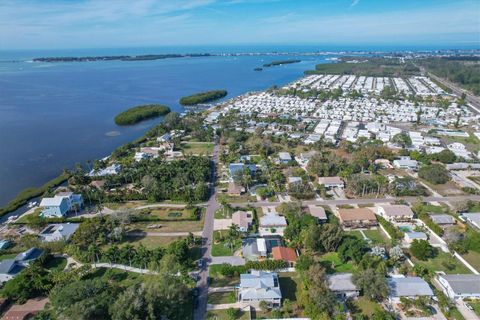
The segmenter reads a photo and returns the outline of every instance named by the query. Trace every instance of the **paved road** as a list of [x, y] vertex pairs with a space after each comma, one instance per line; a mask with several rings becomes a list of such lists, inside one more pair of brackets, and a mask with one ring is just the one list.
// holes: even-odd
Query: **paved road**
[[480, 98], [463, 89], [457, 85], [448, 80], [439, 77], [429, 72], [427, 72], [428, 76], [437, 81], [441, 83], [451, 89], [453, 93], [459, 96], [460, 97], [464, 92], [466, 95], [466, 99], [473, 107], [473, 108], [476, 113], [480, 113]]
[[212, 259], [211, 253], [213, 237], [214, 223], [214, 212], [220, 207], [216, 199], [216, 193], [217, 191], [215, 187], [216, 175], [216, 167], [218, 163], [219, 146], [216, 142], [214, 149], [212, 158], [213, 162], [213, 167], [211, 180], [213, 189], [209, 200], [206, 207], [204, 227], [202, 235], [205, 244], [202, 247], [203, 255], [202, 257], [206, 263], [202, 268], [199, 274], [200, 278], [196, 286], [199, 288], [198, 304], [194, 311], [194, 320], [204, 320], [207, 309], [208, 283], [208, 278], [209, 274], [208, 265]]
[[471, 310], [465, 305], [465, 302], [459, 299], [455, 301], [455, 304], [460, 313], [462, 314], [465, 319], [470, 320], [479, 320], [480, 318]]
[[[312, 200], [302, 201], [302, 204], [306, 206], [309, 205], [345, 205], [379, 203], [388, 203], [393, 202], [397, 200], [403, 200], [410, 203], [421, 201], [428, 202], [443, 202], [460, 201], [469, 200], [480, 201], [480, 195], [463, 195], [461, 196], [450, 196], [440, 197], [436, 196], [426, 197], [408, 197], [365, 199], [349, 199], [327, 200]], [[284, 202], [275, 202], [261, 201], [259, 202], [237, 203], [230, 204], [233, 206], [244, 206], [249, 205], [254, 207], [271, 206], [278, 206]]]

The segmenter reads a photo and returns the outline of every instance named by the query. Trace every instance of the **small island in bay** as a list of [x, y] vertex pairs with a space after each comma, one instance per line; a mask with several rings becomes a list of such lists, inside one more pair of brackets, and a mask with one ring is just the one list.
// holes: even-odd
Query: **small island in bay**
[[258, 67], [253, 70], [255, 71], [263, 71], [263, 69], [264, 68]]
[[168, 114], [171, 111], [169, 107], [163, 105], [155, 104], [150, 104], [148, 105], [142, 105], [134, 107], [122, 112], [115, 117], [115, 123], [118, 125], [132, 125], [140, 122], [145, 120]]
[[211, 102], [222, 98], [226, 96], [227, 96], [228, 92], [225, 90], [211, 90], [213, 91], [209, 91], [197, 93], [189, 96], [183, 97], [179, 101], [181, 105], [185, 106], [189, 106], [198, 104]]
[[269, 67], [278, 66], [286, 64], [290, 64], [297, 63], [301, 62], [301, 60], [281, 60], [277, 61], [273, 61], [269, 63], [263, 65], [263, 67]]
[[74, 57], [45, 57], [35, 58], [31, 61], [38, 62], [80, 62], [103, 61], [146, 61], [166, 59], [175, 58], [198, 57], [207, 57], [212, 56], [212, 54], [206, 53], [196, 53], [194, 54], [161, 54], [139, 55], [134, 55], [102, 56], [96, 56]]

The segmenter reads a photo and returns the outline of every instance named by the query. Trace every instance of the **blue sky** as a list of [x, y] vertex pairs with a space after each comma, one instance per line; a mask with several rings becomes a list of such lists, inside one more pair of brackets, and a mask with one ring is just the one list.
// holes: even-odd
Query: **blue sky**
[[0, 50], [13, 49], [78, 48], [198, 45], [277, 44], [370, 45], [436, 45], [446, 47], [480, 47], [480, 1], [462, 0], [315, 0], [0, 0]]

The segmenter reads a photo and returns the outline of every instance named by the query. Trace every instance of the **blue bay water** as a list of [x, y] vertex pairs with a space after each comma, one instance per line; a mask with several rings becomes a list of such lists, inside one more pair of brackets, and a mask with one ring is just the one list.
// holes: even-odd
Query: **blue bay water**
[[[162, 53], [166, 51], [152, 50], [138, 51], [133, 50], [69, 52], [37, 51], [0, 52], [0, 206], [5, 204], [24, 188], [38, 186], [55, 177], [65, 168], [72, 168], [75, 163], [102, 158], [119, 146], [137, 138], [162, 119], [151, 120], [131, 127], [120, 127], [114, 124], [113, 119], [116, 114], [135, 105], [149, 103], [159, 103], [168, 105], [175, 111], [182, 112], [183, 108], [177, 103], [180, 97], [203, 90], [226, 89], [231, 97], [253, 90], [262, 90], [275, 85], [283, 85], [302, 76], [304, 71], [313, 68], [315, 64], [328, 62], [329, 56], [301, 56], [301, 63], [269, 68], [259, 73], [253, 69], [273, 60], [296, 58], [300, 56], [243, 56], [234, 57], [224, 56], [125, 62], [121, 61], [58, 63], [38, 63], [26, 62], [34, 57], [49, 56], [82, 56], [86, 55]], [[195, 52], [184, 50], [176, 52]], [[212, 52], [208, 51], [194, 50], [198, 52]]]

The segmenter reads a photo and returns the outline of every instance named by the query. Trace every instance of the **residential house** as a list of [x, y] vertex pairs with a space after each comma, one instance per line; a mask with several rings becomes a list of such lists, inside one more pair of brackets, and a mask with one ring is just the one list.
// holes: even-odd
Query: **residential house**
[[240, 279], [240, 283], [238, 291], [238, 301], [240, 302], [249, 304], [253, 306], [258, 306], [261, 301], [265, 301], [272, 307], [277, 307], [281, 306], [282, 293], [281, 292], [277, 273], [252, 270], [250, 274], [241, 274]]
[[307, 165], [311, 158], [317, 154], [319, 152], [315, 151], [308, 151], [310, 152], [301, 153], [299, 158], [297, 158], [301, 164], [306, 165]]
[[15, 277], [33, 261], [40, 257], [43, 253], [43, 251], [37, 248], [32, 248], [28, 250], [19, 254], [13, 259], [6, 259], [0, 262], [0, 282], [3, 283]]
[[429, 216], [434, 223], [440, 225], [452, 225], [456, 223], [456, 220], [451, 215], [445, 214], [430, 214]]
[[292, 159], [291, 155], [287, 152], [279, 152], [278, 157], [278, 162], [281, 164], [287, 164], [291, 162], [292, 160]]
[[227, 194], [233, 196], [239, 196], [245, 193], [245, 188], [239, 185], [234, 182], [230, 182], [228, 185], [228, 187]]
[[302, 182], [302, 178], [300, 177], [288, 177], [288, 185], [295, 184], [301, 184]]
[[92, 169], [88, 175], [91, 177], [99, 177], [103, 176], [114, 175], [118, 174], [121, 170], [121, 165], [115, 163], [105, 168], [96, 170], [94, 169]]
[[235, 179], [236, 175], [244, 171], [245, 167], [246, 168], [249, 170], [250, 174], [253, 174], [258, 170], [255, 164], [234, 163], [232, 163], [230, 164], [229, 165], [229, 172], [232, 179]]
[[393, 222], [401, 222], [410, 221], [413, 219], [414, 215], [413, 211], [411, 210], [409, 206], [403, 205], [386, 205], [377, 207], [377, 213], [381, 216], [388, 221]]
[[79, 209], [83, 207], [83, 200], [81, 194], [75, 194], [71, 192], [61, 192], [51, 198], [43, 198], [39, 205], [42, 209], [41, 215], [44, 217], [63, 217], [66, 213], [70, 211]]
[[344, 188], [344, 181], [339, 177], [320, 177], [318, 178], [318, 182], [320, 185], [324, 185], [326, 189], [339, 188]]
[[393, 161], [393, 166], [396, 168], [411, 170], [417, 170], [418, 166], [418, 161], [414, 160], [413, 160], [408, 156], [403, 156], [398, 159]]
[[275, 212], [267, 212], [264, 216], [260, 217], [259, 232], [261, 236], [268, 235], [278, 235], [283, 236], [284, 230], [287, 226], [287, 222], [285, 217], [279, 215]]
[[291, 248], [282, 246], [277, 246], [272, 248], [272, 253], [274, 261], [275, 260], [282, 260], [288, 263], [290, 267], [294, 266], [297, 260], [297, 254], [295, 250]]
[[236, 225], [239, 231], [243, 232], [247, 232], [249, 228], [252, 224], [253, 218], [253, 213], [249, 211], [250, 212], [242, 211], [237, 211], [232, 214], [232, 223]]
[[366, 228], [379, 225], [378, 224], [375, 214], [370, 210], [366, 208], [354, 208], [352, 209], [337, 209], [337, 215], [342, 225], [347, 228]]
[[254, 261], [263, 259], [267, 257], [267, 251], [266, 242], [264, 238], [245, 238], [242, 242], [242, 249], [243, 257], [248, 260], [252, 260]]
[[472, 298], [476, 299], [480, 299], [480, 275], [476, 274], [439, 274], [436, 279], [441, 286], [443, 291], [449, 298], [454, 299]]
[[411, 244], [414, 240], [428, 240], [428, 237], [426, 233], [422, 232], [417, 232], [414, 231], [410, 232], [406, 232], [404, 236], [404, 239], [407, 244]]
[[461, 217], [476, 227], [476, 228], [480, 229], [480, 213], [462, 213]]
[[353, 284], [352, 278], [353, 274], [349, 273], [336, 273], [328, 276], [328, 282], [329, 288], [339, 299], [343, 299], [354, 298], [358, 296], [360, 291], [354, 283]]
[[311, 215], [316, 218], [320, 222], [326, 222], [327, 220], [327, 216], [324, 208], [320, 206], [310, 205], [309, 204], [308, 208], [310, 215]]
[[394, 278], [388, 278], [387, 282], [390, 289], [389, 300], [394, 303], [399, 303], [401, 297], [414, 299], [420, 297], [433, 297], [434, 295], [432, 290], [426, 281], [419, 277], [396, 277]]
[[79, 226], [79, 224], [73, 223], [62, 223], [60, 224], [51, 224], [42, 230], [39, 235], [39, 239], [44, 242], [66, 241], [72, 236]]

